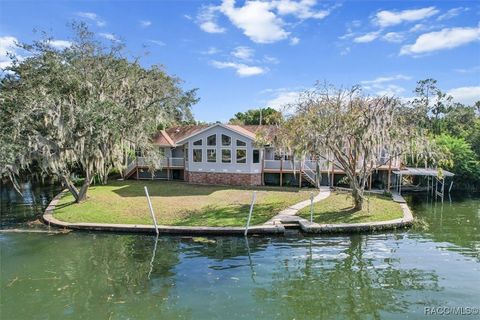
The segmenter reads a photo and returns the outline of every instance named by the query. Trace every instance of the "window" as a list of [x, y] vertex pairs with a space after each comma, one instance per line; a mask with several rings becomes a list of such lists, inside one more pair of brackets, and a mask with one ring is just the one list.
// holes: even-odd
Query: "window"
[[202, 145], [202, 139], [196, 141], [195, 142], [194, 140], [193, 145], [200, 146]]
[[246, 163], [246, 149], [237, 149], [236, 152], [236, 162], [239, 163]]
[[207, 145], [210, 146], [216, 146], [216, 135], [214, 134], [215, 135], [208, 136], [207, 139]]
[[188, 150], [189, 152], [188, 148], [185, 148], [184, 153], [185, 157], [185, 161], [189, 162], [188, 161], [189, 157], [188, 158], [189, 153]]
[[193, 162], [202, 162], [202, 149], [193, 149]]
[[207, 162], [216, 162], [216, 149], [207, 149]]
[[231, 150], [229, 149], [222, 149], [222, 163], [231, 163]]
[[254, 160], [251, 162], [255, 163], [259, 163], [260, 161], [260, 151], [258, 149], [254, 149], [252, 154], [253, 158], [252, 160]]
[[236, 145], [239, 146], [246, 146], [246, 142], [240, 140], [236, 140]]
[[230, 146], [231, 144], [231, 137], [223, 134], [221, 136], [222, 142], [222, 146]]

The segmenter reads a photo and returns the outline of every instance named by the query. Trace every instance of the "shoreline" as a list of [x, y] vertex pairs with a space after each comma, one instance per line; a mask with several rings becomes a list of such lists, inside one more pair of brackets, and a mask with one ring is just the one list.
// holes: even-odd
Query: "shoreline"
[[[332, 224], [323, 224], [313, 223], [301, 217], [295, 215], [291, 215], [298, 224], [298, 228], [302, 233], [309, 234], [354, 233], [393, 230], [409, 227], [413, 224], [414, 219], [411, 211], [403, 198], [399, 194], [394, 194], [391, 200], [397, 202], [401, 206], [403, 213], [403, 217], [394, 220], [360, 223]], [[135, 224], [84, 223], [72, 223], [59, 220], [54, 217], [53, 213], [58, 202], [67, 191], [63, 190], [52, 199], [42, 216], [42, 220], [46, 225], [66, 229], [76, 230], [118, 232], [155, 234], [155, 225]], [[158, 225], [158, 230], [160, 235], [216, 235], [224, 236], [233, 235], [243, 235], [245, 231], [245, 227], [217, 227], [195, 226], [174, 226]], [[262, 224], [252, 226], [248, 228], [248, 234], [253, 235], [284, 235], [286, 229], [281, 220], [274, 221], [270, 220]], [[325, 199], [328, 195], [325, 197], [318, 197], [318, 201]], [[298, 204], [290, 207], [296, 208]]]

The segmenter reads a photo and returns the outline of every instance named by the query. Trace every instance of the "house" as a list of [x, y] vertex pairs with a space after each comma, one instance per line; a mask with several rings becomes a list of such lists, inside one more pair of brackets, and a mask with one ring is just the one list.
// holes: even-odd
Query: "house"
[[[148, 170], [147, 159], [139, 155], [129, 163], [125, 173], [125, 178], [140, 179], [151, 179], [184, 180], [190, 183], [209, 184], [244, 185], [282, 185], [298, 186], [315, 185], [317, 162], [312, 160], [293, 160], [291, 156], [283, 153], [275, 148], [272, 143], [275, 138], [276, 126], [214, 124], [212, 125], [179, 126], [160, 131], [155, 138], [155, 144], [162, 148], [165, 156], [159, 165], [160, 169], [152, 173]], [[398, 158], [394, 160], [380, 166], [371, 179], [370, 186], [374, 186], [384, 188], [391, 183], [392, 171], [401, 167]], [[325, 161], [320, 161], [320, 168], [322, 175], [321, 185], [337, 185], [344, 175], [342, 170], [332, 164]]]

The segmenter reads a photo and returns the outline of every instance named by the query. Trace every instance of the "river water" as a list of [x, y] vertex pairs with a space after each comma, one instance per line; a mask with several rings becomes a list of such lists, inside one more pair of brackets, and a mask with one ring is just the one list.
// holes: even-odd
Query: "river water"
[[[243, 237], [156, 237], [147, 235], [76, 232], [68, 234], [20, 233], [0, 233], [1, 256], [0, 303], [0, 319], [7, 319], [422, 319], [459, 319], [459, 315], [443, 316], [439, 313], [470, 312], [480, 307], [480, 195], [454, 194], [441, 205], [432, 201], [426, 194], [414, 194], [406, 197], [415, 215], [423, 222], [411, 230], [370, 234], [319, 236], [311, 237], [292, 232], [283, 237], [250, 237], [247, 242]], [[39, 226], [27, 223], [40, 213], [59, 188], [27, 185], [25, 200], [3, 187], [1, 194], [1, 228], [30, 228]], [[478, 315], [466, 315], [460, 319], [479, 319]]]

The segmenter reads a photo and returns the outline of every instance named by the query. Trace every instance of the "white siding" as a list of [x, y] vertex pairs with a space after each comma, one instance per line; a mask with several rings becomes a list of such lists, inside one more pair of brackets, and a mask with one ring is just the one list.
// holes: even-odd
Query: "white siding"
[[[188, 170], [193, 172], [248, 173], [261, 173], [262, 167], [262, 159], [260, 156], [260, 162], [256, 164], [253, 163], [253, 140], [228, 129], [218, 126], [216, 126], [194, 136], [187, 140], [188, 146]], [[236, 148], [247, 150], [247, 159], [246, 163], [236, 163]], [[230, 149], [232, 157], [231, 163], [222, 163], [221, 155], [222, 149]], [[202, 162], [193, 162], [193, 149], [202, 149]], [[207, 162], [207, 149], [216, 149], [216, 162]], [[221, 144], [221, 137], [222, 133], [231, 137], [231, 146], [227, 147], [223, 147]], [[216, 135], [216, 146], [207, 146], [207, 137], [214, 134]], [[236, 139], [246, 142], [246, 147], [236, 147]], [[202, 138], [202, 146], [194, 146], [193, 142], [198, 140]]]

